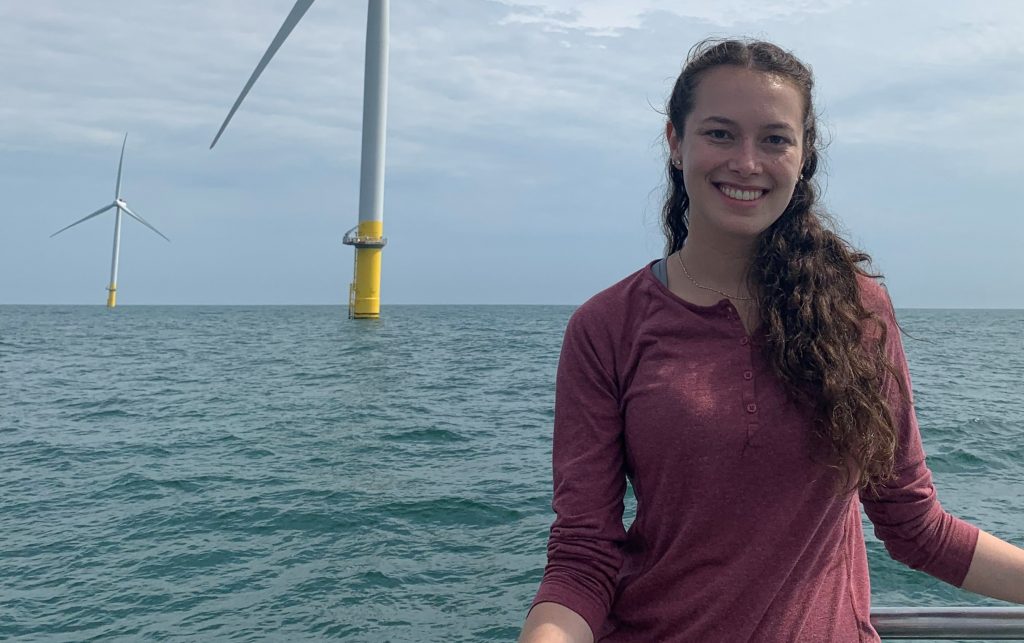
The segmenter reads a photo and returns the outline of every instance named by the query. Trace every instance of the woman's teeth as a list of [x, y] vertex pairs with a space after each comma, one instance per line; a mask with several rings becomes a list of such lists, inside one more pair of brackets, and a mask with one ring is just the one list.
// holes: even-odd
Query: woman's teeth
[[765, 191], [763, 190], [741, 190], [720, 184], [719, 188], [721, 192], [734, 199], [746, 201], [751, 201], [761, 197]]

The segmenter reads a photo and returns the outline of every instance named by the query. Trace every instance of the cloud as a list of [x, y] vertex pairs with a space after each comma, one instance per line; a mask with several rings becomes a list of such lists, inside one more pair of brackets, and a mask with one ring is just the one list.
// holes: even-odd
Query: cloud
[[668, 14], [682, 19], [698, 21], [709, 27], [729, 28], [769, 20], [779, 20], [798, 15], [829, 13], [842, 6], [849, 4], [851, 0], [794, 0], [782, 2], [773, 2], [753, 0], [722, 0], [710, 3], [701, 0], [667, 1], [640, 0], [632, 2], [601, 0], [582, 3], [571, 0], [537, 0], [531, 1], [501, 0], [512, 9], [505, 20], [512, 23], [533, 24], [555, 31], [580, 31], [593, 36], [619, 36], [623, 31], [640, 29], [653, 14]]
[[929, 107], [880, 106], [858, 110], [856, 114], [837, 122], [837, 138], [848, 144], [912, 145], [952, 153], [990, 154], [1002, 150], [1014, 150], [1011, 156], [1020, 157], [1016, 150], [1024, 149], [1024, 127], [1017, 126], [1024, 103], [1024, 90], [999, 96], [980, 98], [957, 96]]

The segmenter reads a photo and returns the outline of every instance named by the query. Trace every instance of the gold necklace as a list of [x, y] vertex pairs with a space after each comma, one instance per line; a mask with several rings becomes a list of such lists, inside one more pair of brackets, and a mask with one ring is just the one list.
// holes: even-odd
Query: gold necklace
[[697, 282], [687, 269], [684, 261], [681, 256], [681, 251], [676, 253], [679, 262], [685, 274], [692, 283], [698, 288], [714, 292], [730, 299], [742, 301], [753, 301], [754, 297], [749, 296], [745, 297], [732, 295], [712, 287], [705, 286]]

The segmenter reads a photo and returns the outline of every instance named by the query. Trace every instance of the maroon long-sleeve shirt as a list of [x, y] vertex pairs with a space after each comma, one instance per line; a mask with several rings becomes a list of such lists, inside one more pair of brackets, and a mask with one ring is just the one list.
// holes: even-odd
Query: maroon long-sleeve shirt
[[[557, 375], [553, 456], [555, 520], [550, 531], [547, 567], [533, 604], [550, 601], [563, 605], [583, 616], [599, 641], [847, 642], [880, 640], [869, 622], [870, 584], [858, 499], [893, 558], [959, 587], [967, 572], [978, 536], [977, 528], [944, 512], [936, 498], [911, 401], [902, 400], [896, 380], [885, 384], [900, 434], [895, 477], [875, 497], [854, 492], [835, 495], [835, 470], [824, 465], [820, 444], [813, 439], [810, 411], [792, 402], [760, 353], [758, 331], [748, 337], [734, 307], [725, 300], [714, 306], [696, 306], [673, 295], [646, 267], [589, 300], [569, 319]], [[887, 353], [910, 391], [909, 373], [888, 297], [874, 280], [862, 278], [862, 300], [888, 327]], [[622, 520], [627, 475], [637, 496], [637, 516], [627, 533]]]

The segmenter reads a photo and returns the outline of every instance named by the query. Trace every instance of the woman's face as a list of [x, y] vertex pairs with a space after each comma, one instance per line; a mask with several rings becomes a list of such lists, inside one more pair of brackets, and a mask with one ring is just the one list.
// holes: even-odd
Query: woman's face
[[802, 167], [804, 101], [798, 89], [790, 82], [778, 76], [735, 66], [720, 66], [705, 72], [697, 86], [694, 108], [687, 118], [682, 137], [669, 122], [666, 131], [673, 162], [679, 161], [689, 202], [689, 226], [692, 233], [752, 239], [774, 223], [789, 204]]

